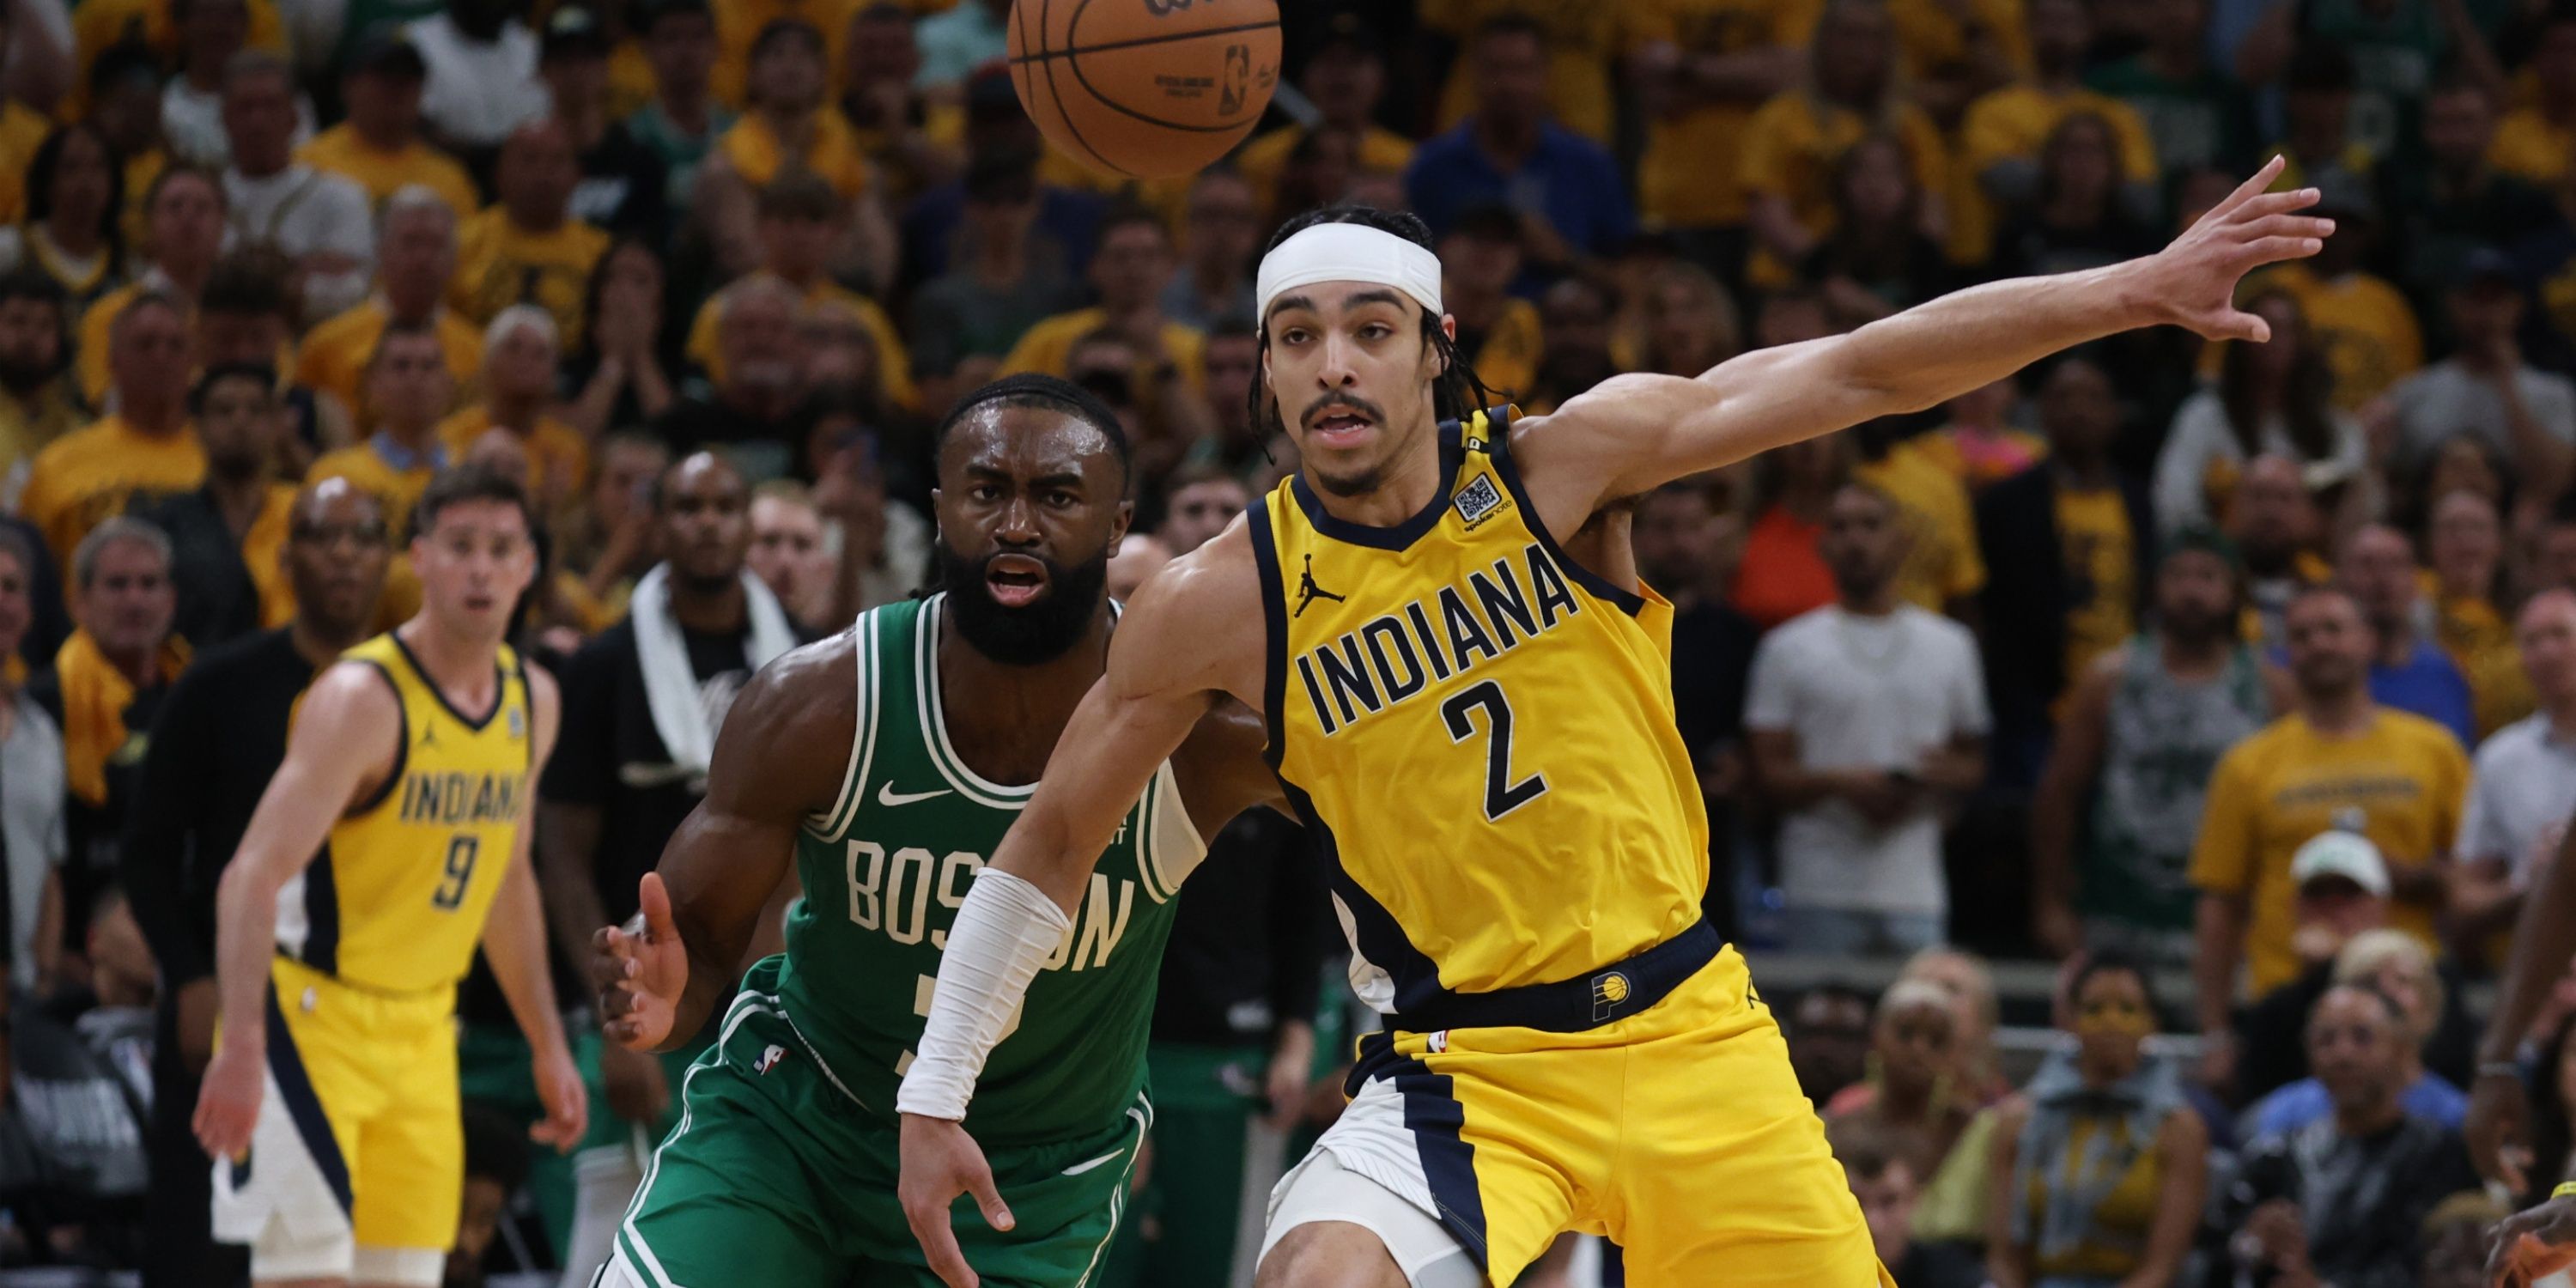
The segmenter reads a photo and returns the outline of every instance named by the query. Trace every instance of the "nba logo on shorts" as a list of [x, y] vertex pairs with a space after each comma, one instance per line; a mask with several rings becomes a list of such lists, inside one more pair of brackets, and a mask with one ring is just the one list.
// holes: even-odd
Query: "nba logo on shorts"
[[765, 1075], [782, 1059], [785, 1053], [784, 1048], [778, 1045], [767, 1045], [754, 1067], [756, 1072]]
[[1503, 506], [1504, 500], [1490, 477], [1480, 476], [1456, 494], [1453, 503], [1457, 511], [1470, 529]]
[[1593, 1021], [1597, 1023], [1606, 1021], [1619, 1006], [1628, 1000], [1632, 992], [1631, 982], [1622, 972], [1608, 971], [1594, 977], [1592, 981]]
[[1427, 1053], [1438, 1054], [1445, 1052], [1448, 1046], [1448, 1030], [1444, 1029], [1432, 1033], [1427, 1036], [1425, 1045]]

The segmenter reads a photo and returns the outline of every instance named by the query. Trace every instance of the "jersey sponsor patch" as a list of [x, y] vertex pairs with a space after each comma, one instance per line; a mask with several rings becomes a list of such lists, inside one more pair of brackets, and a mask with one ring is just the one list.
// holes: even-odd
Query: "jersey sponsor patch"
[[1453, 498], [1453, 505], [1471, 531], [1493, 515], [1500, 511], [1509, 503], [1490, 476], [1480, 474], [1466, 487], [1458, 491]]

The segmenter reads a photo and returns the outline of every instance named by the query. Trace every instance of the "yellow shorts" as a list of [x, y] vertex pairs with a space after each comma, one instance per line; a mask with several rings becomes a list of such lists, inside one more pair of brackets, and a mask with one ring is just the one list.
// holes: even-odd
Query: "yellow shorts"
[[1480, 1028], [1370, 1035], [1362, 1043], [1351, 1105], [1316, 1147], [1432, 1216], [1477, 1259], [1492, 1283], [1508, 1284], [1563, 1231], [1604, 1234], [1623, 1247], [1630, 1282], [1642, 1285], [1726, 1284], [1750, 1288], [1890, 1288], [1842, 1169], [1830, 1154], [1819, 1119], [1795, 1082], [1780, 1031], [1753, 991], [1742, 957], [1728, 947], [1648, 1010], [1588, 1031], [1564, 1034], [1524, 1028]]
[[434, 1286], [457, 1231], [462, 1195], [463, 1156], [452, 989], [397, 995], [363, 990], [281, 957], [273, 964], [267, 1014], [267, 1087], [248, 1156], [215, 1161], [213, 1228], [218, 1239], [252, 1245], [254, 1278], [335, 1277]]

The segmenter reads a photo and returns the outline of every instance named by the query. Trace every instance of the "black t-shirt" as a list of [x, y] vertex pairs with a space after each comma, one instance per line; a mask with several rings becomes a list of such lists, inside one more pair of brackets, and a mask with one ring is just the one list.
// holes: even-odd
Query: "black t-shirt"
[[[67, 851], [61, 874], [64, 903], [64, 948], [81, 953], [91, 904], [117, 877], [121, 836], [134, 804], [154, 722], [176, 684], [158, 684], [138, 692], [122, 714], [128, 735], [125, 745], [109, 755], [105, 764], [106, 800], [98, 807], [67, 794], [65, 813]], [[61, 727], [64, 723], [64, 702], [58, 673], [50, 666], [30, 680], [26, 693]]]
[[2298, 1204], [2308, 1238], [2309, 1256], [2319, 1277], [2339, 1288], [2413, 1288], [2421, 1262], [2420, 1229], [2425, 1215], [2445, 1197], [2480, 1186], [2459, 1133], [2424, 1119], [2406, 1116], [2386, 1130], [2364, 1137], [2344, 1136], [2330, 1116], [2295, 1132], [2263, 1138], [2248, 1148], [2237, 1179], [2227, 1194], [2227, 1229], [2241, 1229], [2254, 1210], [2274, 1198]]
[[667, 170], [662, 157], [636, 140], [622, 123], [611, 123], [600, 142], [579, 157], [581, 177], [570, 201], [570, 213], [613, 234], [637, 236], [658, 246], [669, 230], [666, 210]]
[[136, 918], [163, 972], [166, 987], [212, 974], [217, 882], [240, 843], [267, 784], [284, 759], [293, 705], [315, 675], [315, 668], [295, 646], [288, 628], [259, 633], [201, 656], [167, 692], [133, 791], [134, 807], [120, 849], [121, 874]]
[[[586, 643], [564, 668], [562, 730], [540, 786], [544, 801], [596, 807], [602, 812], [600, 842], [592, 877], [604, 910], [613, 923], [635, 913], [639, 878], [657, 865], [667, 841], [703, 797], [705, 782], [677, 771], [653, 721], [636, 652], [633, 622], [628, 618]], [[711, 728], [717, 728], [751, 673], [748, 627], [726, 635], [681, 631]]]
[[1236, 818], [1218, 833], [1207, 857], [1185, 884], [1161, 966], [1152, 1027], [1154, 1040], [1216, 1046], [1267, 1046], [1280, 1019], [1314, 1020], [1329, 924], [1323, 874], [1301, 827], [1270, 810], [1253, 809]]
[[165, 497], [152, 504], [135, 507], [132, 514], [155, 524], [170, 538], [172, 546], [171, 578], [178, 597], [173, 631], [201, 651], [259, 630], [261, 613], [258, 592], [239, 546], [209, 491], [203, 490]]

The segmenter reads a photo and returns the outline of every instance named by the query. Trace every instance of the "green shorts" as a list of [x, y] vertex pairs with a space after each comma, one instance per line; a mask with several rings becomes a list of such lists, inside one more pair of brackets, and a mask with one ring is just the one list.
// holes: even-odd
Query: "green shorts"
[[[680, 1087], [681, 1120], [657, 1152], [617, 1234], [616, 1249], [602, 1282], [660, 1288], [703, 1288], [755, 1284], [768, 1288], [938, 1288], [897, 1200], [898, 1131], [852, 1100], [814, 1059], [772, 998], [749, 992], [737, 997], [716, 1043], [693, 1064]], [[958, 1198], [951, 1223], [969, 1264], [991, 1288], [1075, 1288], [1094, 1279], [1127, 1202], [1130, 1176], [1152, 1111], [1142, 1097], [1123, 1119], [1079, 1140], [985, 1151], [1000, 1191], [1017, 1222], [1008, 1235], [989, 1228], [969, 1198]]]

